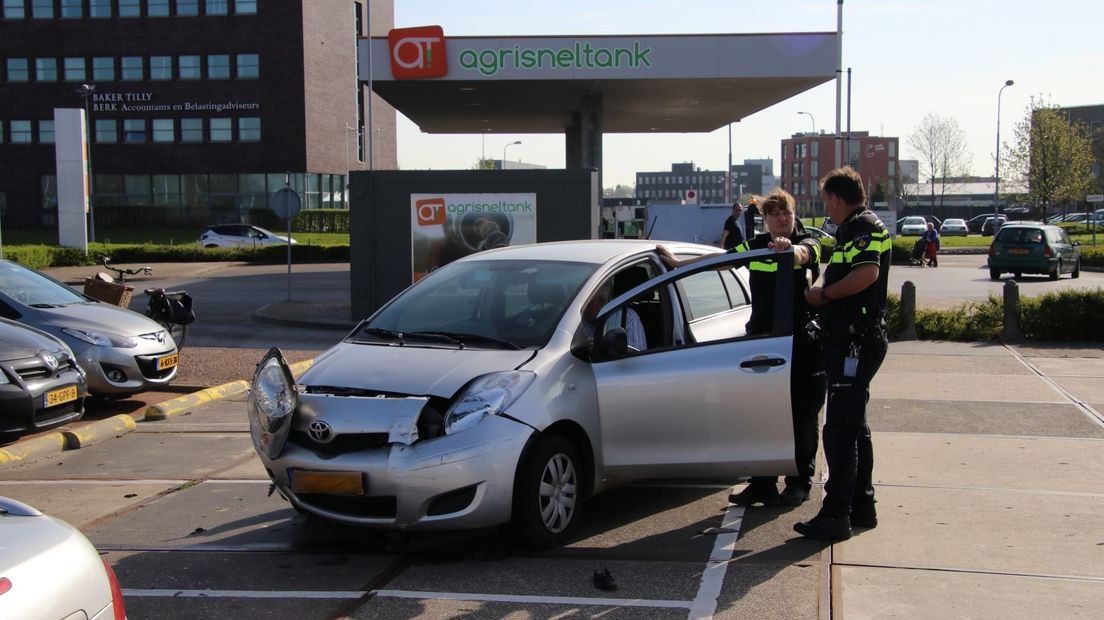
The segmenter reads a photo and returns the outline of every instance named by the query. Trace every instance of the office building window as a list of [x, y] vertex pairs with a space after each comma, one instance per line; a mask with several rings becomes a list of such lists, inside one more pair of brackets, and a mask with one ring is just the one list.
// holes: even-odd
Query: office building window
[[10, 120], [11, 144], [28, 144], [32, 142], [32, 123], [28, 120]]
[[248, 14], [252, 15], [257, 13], [257, 4], [256, 0], [235, 0], [234, 7], [235, 14]]
[[36, 81], [45, 82], [52, 82], [57, 81], [58, 76], [56, 59], [52, 58], [39, 58], [35, 60], [35, 67]]
[[83, 18], [83, 13], [82, 0], [61, 0], [60, 5], [60, 16], [64, 19], [68, 19]]
[[54, 11], [53, 0], [32, 0], [32, 18], [37, 19], [52, 19], [54, 16]]
[[26, 18], [24, 4], [23, 0], [3, 0], [3, 17], [6, 19], [21, 19]]
[[126, 81], [139, 81], [144, 79], [144, 58], [140, 56], [125, 56], [121, 58], [120, 68], [121, 66], [121, 80]]
[[198, 9], [198, 0], [176, 0], [176, 15], [181, 16], [196, 16], [199, 14]]
[[148, 175], [124, 175], [125, 197], [126, 206], [139, 207], [151, 206], [151, 177]]
[[166, 17], [170, 15], [170, 4], [169, 0], [147, 0], [147, 15], [151, 17]]
[[8, 58], [6, 62], [7, 74], [7, 81], [12, 82], [27, 82], [29, 79], [29, 62], [27, 58]]
[[238, 119], [238, 138], [240, 142], [257, 142], [261, 141], [261, 125], [259, 117], [246, 117]]
[[174, 119], [153, 119], [152, 123], [153, 131], [152, 135], [154, 143], [172, 143], [175, 139]]
[[93, 80], [98, 81], [115, 81], [115, 61], [113, 57], [94, 57], [92, 61]]
[[111, 0], [89, 0], [89, 16], [95, 18], [109, 18], [112, 16], [111, 5]]
[[141, 0], [118, 0], [118, 13], [119, 17], [141, 17]]
[[209, 55], [207, 58], [207, 75], [208, 79], [229, 79], [230, 75], [230, 62], [229, 55], [220, 54], [218, 55]]
[[124, 119], [123, 124], [123, 143], [146, 143], [146, 128], [145, 119]]
[[95, 135], [94, 139], [96, 143], [118, 143], [118, 137], [117, 121], [112, 119], [101, 119], [95, 121]]
[[807, 144], [803, 143], [799, 143], [795, 145], [795, 157], [801, 159], [805, 158], [807, 153]]
[[896, 161], [890, 160], [888, 163], [888, 167], [887, 171], [888, 175], [892, 177], [896, 175]]
[[180, 205], [180, 179], [178, 175], [152, 175], [153, 203], [154, 207], [168, 207]]
[[236, 58], [237, 66], [237, 77], [241, 79], [259, 78], [259, 54], [238, 54]]
[[38, 142], [41, 144], [51, 144], [55, 143], [54, 120], [40, 120], [38, 123]]
[[198, 55], [182, 55], [178, 57], [178, 63], [179, 79], [184, 80], [192, 80], [201, 78], [201, 57]]
[[150, 59], [150, 80], [171, 80], [173, 75], [172, 70], [172, 56], [152, 56]]
[[228, 0], [205, 0], [205, 15], [228, 15], [229, 3]]
[[810, 175], [815, 179], [819, 179], [819, 161], [814, 159], [810, 163]]
[[896, 151], [897, 143], [894, 141], [890, 141], [888, 145], [888, 156], [892, 158], [896, 158]]
[[184, 118], [180, 120], [181, 124], [181, 142], [190, 143], [203, 143], [203, 120], [200, 118]]
[[67, 81], [85, 81], [87, 77], [86, 72], [86, 63], [84, 58], [68, 57], [63, 60], [64, 72], [64, 79]]
[[233, 140], [231, 118], [212, 118], [209, 120], [210, 126], [209, 138], [211, 142], [229, 142]]
[[819, 142], [814, 140], [811, 144], [811, 156], [815, 158], [819, 156]]

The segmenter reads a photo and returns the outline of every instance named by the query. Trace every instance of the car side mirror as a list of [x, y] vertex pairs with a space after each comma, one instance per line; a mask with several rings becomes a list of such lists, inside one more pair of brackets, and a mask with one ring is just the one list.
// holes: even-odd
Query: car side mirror
[[1076, 246], [1080, 246], [1081, 245], [1081, 241], [1077, 240], [1073, 240], [1072, 245]]

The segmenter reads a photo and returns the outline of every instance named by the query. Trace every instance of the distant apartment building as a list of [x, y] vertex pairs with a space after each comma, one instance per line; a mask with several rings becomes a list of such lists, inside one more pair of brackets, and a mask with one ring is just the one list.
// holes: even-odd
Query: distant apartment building
[[[669, 172], [636, 172], [636, 198], [645, 201], [678, 201], [683, 200], [702, 203], [721, 203], [726, 201], [725, 182], [725, 171], [712, 171], [695, 168], [693, 162], [672, 164]], [[763, 193], [763, 161], [770, 162], [770, 160], [760, 160], [755, 163], [746, 162], [741, 165], [733, 165], [731, 169], [733, 197]]]
[[[781, 141], [781, 187], [792, 194], [796, 198], [799, 214], [823, 213], [823, 206], [819, 197], [818, 184], [820, 178], [835, 167], [835, 136], [822, 133], [803, 132]], [[897, 195], [898, 169], [898, 138], [870, 136], [868, 132], [856, 132], [852, 131], [850, 140], [842, 140], [841, 161], [858, 171], [866, 184], [868, 196], [874, 196], [879, 185], [886, 196]]]

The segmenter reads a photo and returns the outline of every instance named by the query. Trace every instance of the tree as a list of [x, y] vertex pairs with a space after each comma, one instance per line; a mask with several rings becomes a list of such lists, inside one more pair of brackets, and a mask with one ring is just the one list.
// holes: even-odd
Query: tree
[[476, 162], [472, 169], [479, 170], [493, 170], [497, 169], [496, 161], [492, 159], [480, 158]]
[[610, 188], [605, 188], [603, 193], [604, 197], [635, 197], [635, 186], [618, 184], [614, 187]]
[[949, 179], [955, 177], [968, 176], [971, 163], [966, 136], [953, 118], [943, 118], [929, 112], [922, 120], [908, 139], [908, 144], [916, 153], [921, 169], [927, 171], [931, 190], [931, 207], [935, 206], [937, 183], [939, 187], [940, 207], [943, 203], [943, 198], [947, 191]]
[[1082, 123], [1070, 123], [1068, 117], [1062, 110], [1039, 97], [1032, 97], [1027, 107], [1025, 117], [1017, 123], [1015, 130], [1015, 144], [1005, 147], [1009, 172], [1027, 185], [1029, 198], [1038, 212], [1045, 213], [1055, 204], [1083, 201], [1092, 186], [1092, 140], [1088, 128]]

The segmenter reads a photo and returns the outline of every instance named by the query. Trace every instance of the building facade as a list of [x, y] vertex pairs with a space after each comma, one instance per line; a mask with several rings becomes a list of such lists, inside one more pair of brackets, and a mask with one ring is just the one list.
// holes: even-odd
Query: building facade
[[[795, 197], [799, 213], [806, 215], [812, 214], [823, 215], [823, 209], [818, 187], [819, 179], [835, 167], [835, 136], [822, 133], [807, 132], [795, 134], [781, 142], [781, 187]], [[898, 138], [870, 136], [867, 132], [851, 132], [851, 138], [842, 140], [841, 160], [859, 172], [866, 185], [868, 197], [875, 197], [880, 186], [885, 197], [898, 194]]]
[[[725, 203], [725, 171], [702, 170], [690, 162], [671, 164], [671, 171], [657, 172], [636, 172], [636, 198], [645, 202], [684, 201], [703, 203]], [[731, 170], [733, 195], [738, 198], [742, 196], [763, 193], [763, 174], [764, 166], [760, 160], [755, 163], [746, 162], [741, 165], [733, 165]]]
[[0, 153], [0, 207], [5, 227], [34, 228], [56, 224], [57, 200], [53, 116], [54, 108], [86, 108], [92, 177], [91, 194], [97, 224], [200, 224], [249, 221], [252, 210], [267, 209], [269, 196], [287, 182], [301, 194], [304, 208], [345, 207], [347, 170], [396, 168], [395, 111], [376, 96], [369, 106], [367, 87], [358, 81], [358, 39], [369, 34], [384, 35], [393, 25], [393, 3], [372, 1], [369, 16], [367, 0], [289, 0], [271, 3], [254, 0], [0, 0]]

